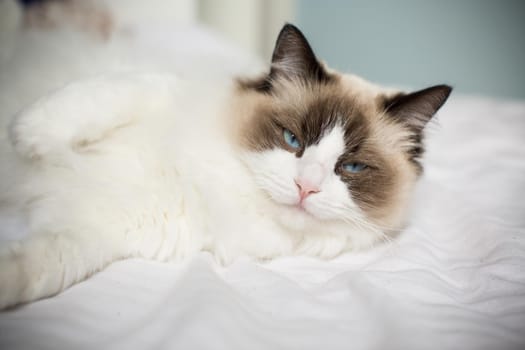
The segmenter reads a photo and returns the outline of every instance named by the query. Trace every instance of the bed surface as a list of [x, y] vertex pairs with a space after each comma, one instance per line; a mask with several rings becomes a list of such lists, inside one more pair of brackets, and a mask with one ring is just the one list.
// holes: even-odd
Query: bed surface
[[[54, 297], [0, 314], [0, 349], [137, 348], [203, 349], [525, 349], [525, 170], [525, 102], [466, 96], [454, 93], [438, 115], [438, 122], [430, 125], [427, 135], [426, 171], [418, 187], [410, 226], [395, 240], [366, 252], [348, 253], [329, 262], [300, 257], [287, 257], [264, 263], [241, 259], [226, 267], [218, 266], [206, 252], [183, 264], [177, 265], [135, 260], [117, 262], [102, 272]], [[239, 67], [225, 55], [223, 69]], [[179, 67], [184, 67], [184, 60], [178, 48]]]

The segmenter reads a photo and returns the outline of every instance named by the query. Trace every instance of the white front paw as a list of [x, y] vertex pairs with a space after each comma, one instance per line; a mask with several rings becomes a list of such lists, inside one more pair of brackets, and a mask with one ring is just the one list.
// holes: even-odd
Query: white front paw
[[20, 272], [20, 267], [18, 263], [16, 253], [11, 250], [1, 250], [0, 255], [0, 310], [16, 305], [23, 301], [22, 295], [21, 290], [22, 292], [23, 277]]
[[139, 119], [164, 106], [171, 106], [174, 81], [163, 77], [154, 75], [126, 74], [115, 74], [106, 76], [97, 77], [73, 83], [41, 99], [15, 117], [10, 126], [10, 140], [14, 148], [21, 156], [32, 159], [53, 158], [59, 161], [63, 160], [62, 156], [72, 153], [88, 144], [98, 142], [109, 136], [114, 130], [133, 125]]
[[18, 154], [29, 159], [39, 159], [43, 158], [53, 150], [62, 148], [68, 144], [68, 132], [63, 127], [55, 124], [48, 114], [45, 104], [41, 101], [16, 116], [12, 121], [9, 130], [9, 135], [11, 143]]

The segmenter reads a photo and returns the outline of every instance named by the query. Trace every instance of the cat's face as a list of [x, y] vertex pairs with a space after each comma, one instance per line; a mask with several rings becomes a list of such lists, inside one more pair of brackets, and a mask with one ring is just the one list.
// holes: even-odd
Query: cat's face
[[445, 101], [450, 91], [449, 86], [438, 86], [411, 94], [387, 93], [355, 77], [329, 72], [318, 62], [305, 38], [295, 27], [288, 25], [282, 29], [275, 49], [270, 73], [260, 79], [240, 81], [240, 89], [244, 105], [245, 121], [241, 127], [242, 142], [245, 152], [245, 161], [253, 174], [256, 182], [277, 206], [281, 223], [300, 231], [334, 224], [338, 227], [361, 228], [365, 231], [379, 228], [387, 231], [399, 229], [403, 222], [410, 193], [421, 169], [418, 159], [422, 152], [422, 131], [425, 124]]

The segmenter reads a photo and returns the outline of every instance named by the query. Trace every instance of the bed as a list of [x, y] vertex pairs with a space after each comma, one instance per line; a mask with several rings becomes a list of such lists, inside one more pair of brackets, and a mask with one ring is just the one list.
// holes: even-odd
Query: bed
[[[0, 349], [62, 349], [83, 348], [132, 349], [137, 348], [186, 349], [525, 349], [525, 168], [525, 102], [454, 94], [428, 129], [424, 174], [417, 188], [410, 224], [398, 238], [367, 251], [347, 253], [329, 262], [302, 257], [284, 257], [263, 264], [243, 258], [226, 267], [218, 265], [208, 253], [201, 253], [183, 264], [169, 264], [140, 260], [115, 262], [102, 272], [54, 297], [0, 313]], [[135, 27], [135, 52], [158, 52], [154, 65], [196, 78], [211, 77], [221, 78], [259, 67], [258, 63], [204, 28], [193, 25], [183, 28]], [[18, 235], [17, 226], [5, 215], [0, 217], [4, 241]], [[134, 58], [142, 63], [144, 57]]]

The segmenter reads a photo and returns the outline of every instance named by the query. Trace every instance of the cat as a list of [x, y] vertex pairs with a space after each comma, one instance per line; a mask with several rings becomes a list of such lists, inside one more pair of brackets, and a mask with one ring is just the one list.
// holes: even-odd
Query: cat
[[200, 251], [210, 251], [221, 263], [228, 263], [241, 255], [263, 260], [285, 255], [306, 255], [328, 259], [347, 251], [367, 248], [399, 232], [406, 223], [412, 190], [422, 171], [423, 137], [425, 126], [447, 99], [451, 91], [451, 86], [439, 85], [411, 93], [382, 89], [356, 76], [335, 72], [317, 59], [306, 38], [297, 27], [287, 23], [278, 35], [269, 71], [261, 76], [211, 84], [187, 81], [164, 75], [141, 73], [114, 73], [75, 82], [39, 100], [16, 115], [9, 124], [9, 149], [2, 150], [0, 211], [15, 208], [26, 224], [29, 236], [4, 248], [0, 256], [0, 309], [54, 295], [120, 259], [138, 257], [163, 261], [180, 261]]

